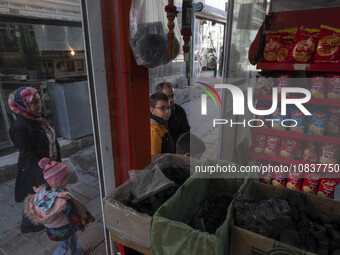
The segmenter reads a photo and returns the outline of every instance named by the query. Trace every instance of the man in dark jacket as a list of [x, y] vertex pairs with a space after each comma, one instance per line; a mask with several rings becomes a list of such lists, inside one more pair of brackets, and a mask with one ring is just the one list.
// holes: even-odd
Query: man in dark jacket
[[174, 93], [173, 88], [171, 83], [167, 82], [163, 82], [159, 84], [158, 84], [156, 88], [156, 91], [164, 94], [168, 96], [171, 108], [171, 113], [170, 117], [168, 121], [168, 126], [169, 132], [173, 138], [175, 143], [179, 137], [181, 135], [189, 131], [191, 129], [190, 128], [185, 110], [179, 105], [174, 103]]

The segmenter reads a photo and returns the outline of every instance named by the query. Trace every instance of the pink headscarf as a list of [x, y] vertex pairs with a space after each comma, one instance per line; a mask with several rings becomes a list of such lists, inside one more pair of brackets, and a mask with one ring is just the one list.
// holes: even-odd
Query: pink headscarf
[[22, 116], [28, 119], [40, 122], [44, 130], [49, 141], [49, 155], [51, 160], [56, 160], [57, 156], [57, 153], [55, 139], [55, 132], [41, 115], [41, 113], [37, 114], [32, 111], [30, 106], [34, 96], [38, 91], [31, 87], [21, 87], [10, 94], [8, 100], [8, 104], [10, 108], [13, 112]]

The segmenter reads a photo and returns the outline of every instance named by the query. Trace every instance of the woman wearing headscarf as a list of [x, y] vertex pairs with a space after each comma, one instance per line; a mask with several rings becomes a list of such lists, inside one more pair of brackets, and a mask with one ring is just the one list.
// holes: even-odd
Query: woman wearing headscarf
[[[42, 105], [39, 92], [35, 89], [30, 87], [21, 87], [9, 95], [8, 103], [10, 108], [18, 117], [11, 126], [9, 132], [12, 141], [19, 151], [19, 155], [17, 167], [17, 175], [15, 185], [15, 202], [23, 202], [28, 194], [34, 194], [33, 187], [38, 187], [45, 182], [43, 175], [42, 169], [38, 166], [38, 162], [45, 157], [55, 161], [61, 161], [60, 150], [54, 131], [40, 113]], [[22, 223], [20, 227], [22, 233], [41, 231], [44, 226], [35, 226], [23, 214]]]

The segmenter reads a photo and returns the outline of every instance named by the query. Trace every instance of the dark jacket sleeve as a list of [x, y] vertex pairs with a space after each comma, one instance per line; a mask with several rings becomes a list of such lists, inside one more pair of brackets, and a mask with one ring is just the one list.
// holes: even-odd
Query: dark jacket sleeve
[[19, 151], [21, 155], [20, 156], [25, 159], [22, 166], [23, 170], [29, 172], [33, 176], [36, 181], [38, 185], [45, 183], [42, 170], [38, 165], [39, 160], [41, 159], [36, 153], [36, 148], [34, 148], [31, 135], [30, 128], [28, 125], [18, 125], [10, 129], [10, 134], [12, 141]]
[[181, 128], [181, 134], [185, 133], [189, 131], [190, 131], [190, 126], [188, 122], [187, 116], [185, 110], [181, 107], [182, 114], [183, 116], [183, 120]]

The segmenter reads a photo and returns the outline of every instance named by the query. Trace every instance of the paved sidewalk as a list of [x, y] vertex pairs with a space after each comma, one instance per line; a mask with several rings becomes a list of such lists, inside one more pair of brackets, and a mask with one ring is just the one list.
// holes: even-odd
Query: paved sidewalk
[[[15, 203], [14, 198], [14, 190], [15, 178], [4, 183], [0, 184], [0, 255], [25, 255], [32, 254], [39, 255], [52, 254], [58, 243], [50, 240], [45, 232], [21, 234], [20, 227], [23, 207], [23, 203]], [[80, 201], [86, 205], [88, 209], [97, 220], [90, 224], [85, 232], [79, 234], [79, 242], [84, 245], [92, 245], [92, 250], [91, 255], [99, 255], [105, 254], [104, 234], [100, 201], [99, 186], [97, 174], [94, 146], [92, 145], [73, 154], [68, 156], [72, 161], [75, 166], [79, 176], [78, 182], [67, 186], [71, 191]]]

